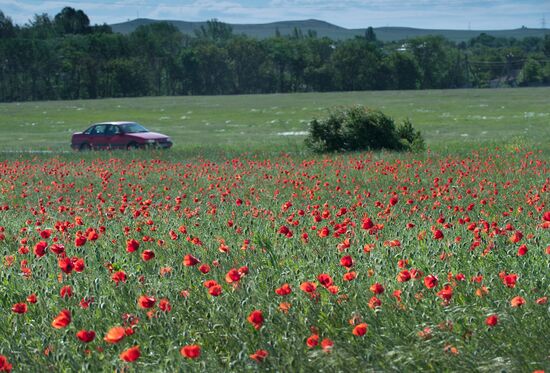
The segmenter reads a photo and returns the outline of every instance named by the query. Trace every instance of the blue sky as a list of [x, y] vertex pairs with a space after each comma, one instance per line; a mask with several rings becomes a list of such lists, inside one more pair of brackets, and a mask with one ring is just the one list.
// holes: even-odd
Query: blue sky
[[160, 0], [30, 0], [0, 0], [0, 9], [17, 23], [24, 24], [36, 14], [47, 13], [52, 16], [59, 12], [64, 6], [70, 6], [84, 11], [89, 17], [92, 23], [116, 23], [139, 17], [144, 18], [171, 20], [202, 21], [214, 18], [231, 23], [264, 23], [283, 20], [294, 20], [315, 18], [348, 28], [356, 28], [388, 26], [401, 26], [436, 29], [473, 29], [477, 30], [518, 28], [522, 26], [537, 28], [542, 27], [542, 20], [546, 19], [546, 27], [550, 29], [550, 0], [524, 0], [520, 1], [502, 0], [343, 0]]

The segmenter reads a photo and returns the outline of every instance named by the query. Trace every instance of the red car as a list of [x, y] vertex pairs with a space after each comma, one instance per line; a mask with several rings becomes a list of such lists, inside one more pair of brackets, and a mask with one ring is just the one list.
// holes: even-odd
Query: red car
[[134, 149], [150, 147], [166, 148], [170, 148], [173, 144], [170, 137], [159, 133], [151, 132], [139, 124], [134, 122], [105, 122], [95, 124], [91, 126], [83, 132], [77, 132], [72, 135], [71, 148], [78, 150], [105, 149]]

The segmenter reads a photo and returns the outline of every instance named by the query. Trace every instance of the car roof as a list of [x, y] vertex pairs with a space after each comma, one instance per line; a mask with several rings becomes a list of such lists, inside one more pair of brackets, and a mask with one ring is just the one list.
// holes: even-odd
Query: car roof
[[118, 125], [133, 124], [137, 124], [136, 122], [124, 121], [114, 121], [112, 122], [101, 122], [92, 124], [92, 126], [99, 125], [106, 125], [108, 124], [118, 126]]

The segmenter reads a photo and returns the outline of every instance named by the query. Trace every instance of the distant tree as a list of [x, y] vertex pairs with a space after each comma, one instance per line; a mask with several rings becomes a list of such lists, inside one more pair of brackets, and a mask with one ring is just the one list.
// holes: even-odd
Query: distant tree
[[365, 37], [368, 42], [375, 42], [377, 41], [377, 37], [375, 33], [373, 28], [369, 26], [366, 30], [365, 33]]
[[15, 33], [16, 29], [13, 24], [13, 22], [11, 18], [4, 15], [4, 14], [0, 9], [0, 38], [6, 38], [15, 36]]
[[149, 90], [148, 83], [146, 77], [146, 68], [140, 60], [135, 58], [128, 59], [126, 58], [118, 58], [109, 62], [107, 67], [112, 77], [114, 87], [113, 88], [114, 94], [112, 95], [116, 97], [141, 96], [148, 94]]
[[521, 85], [537, 84], [543, 81], [543, 69], [541, 64], [537, 60], [533, 58], [529, 58], [521, 70], [519, 80]]
[[109, 34], [113, 33], [111, 26], [110, 26], [105, 23], [101, 25], [95, 25], [91, 27], [91, 32], [94, 33], [102, 33]]
[[146, 70], [150, 85], [154, 90], [155, 95], [167, 94], [174, 89], [174, 74], [176, 70], [178, 55], [183, 45], [184, 36], [175, 25], [166, 22], [160, 22], [139, 26], [130, 36], [130, 46], [148, 67]]
[[202, 25], [198, 30], [195, 30], [195, 34], [197, 38], [202, 39], [207, 39], [215, 42], [226, 41], [233, 36], [233, 32], [232, 27], [228, 24], [220, 21], [216, 19], [211, 19], [206, 22], [206, 25]]
[[301, 29], [295, 26], [291, 35], [290, 36], [291, 39], [300, 40], [298, 39], [303, 39], [303, 33]]
[[550, 57], [550, 35], [548, 34], [546, 34], [544, 39], [543, 42], [543, 51], [546, 57]]
[[31, 38], [44, 39], [49, 39], [57, 36], [58, 32], [54, 23], [47, 13], [40, 14], [35, 14], [31, 20], [29, 20], [27, 27], [23, 30], [27, 37]]
[[318, 37], [317, 32], [318, 31], [314, 30], [308, 29], [306, 37], [307, 36], [309, 38], [316, 38]]
[[331, 60], [335, 70], [335, 79], [339, 90], [366, 90], [375, 89], [378, 83], [377, 79], [382, 57], [381, 52], [373, 43], [365, 43], [364, 39], [349, 39], [337, 45], [335, 50], [331, 57]]
[[420, 88], [424, 89], [443, 88], [448, 87], [449, 79], [449, 67], [452, 62], [449, 53], [453, 48], [445, 39], [439, 36], [427, 36], [415, 38], [409, 41], [410, 50], [415, 57], [421, 72]]
[[421, 77], [419, 67], [413, 55], [407, 52], [396, 52], [391, 53], [387, 58], [387, 63], [391, 73], [391, 88], [403, 90], [412, 89], [416, 89], [420, 81]]
[[244, 36], [235, 36], [227, 43], [227, 50], [229, 61], [229, 65], [232, 71], [232, 93], [260, 93], [264, 90], [266, 81], [262, 72], [262, 67], [266, 61], [266, 52], [261, 42], [254, 39], [250, 39]]
[[90, 22], [88, 16], [81, 10], [76, 10], [71, 7], [64, 7], [54, 18], [54, 22], [59, 31], [63, 34], [83, 34], [91, 32], [90, 26]]
[[290, 59], [291, 49], [290, 45], [292, 41], [288, 38], [276, 37], [264, 41], [267, 51], [268, 57], [272, 66], [271, 72], [274, 77], [275, 84], [272, 89], [276, 92], [287, 92], [289, 84], [288, 74]]

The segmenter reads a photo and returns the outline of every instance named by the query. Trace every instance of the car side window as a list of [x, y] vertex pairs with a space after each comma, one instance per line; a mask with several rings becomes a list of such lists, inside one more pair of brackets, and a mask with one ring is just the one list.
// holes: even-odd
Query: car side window
[[107, 126], [105, 125], [97, 125], [99, 126], [95, 126], [91, 134], [94, 135], [102, 135], [106, 134], [106, 130]]
[[95, 129], [95, 127], [91, 127], [89, 128], [82, 133], [85, 134], [89, 135], [93, 133]]

